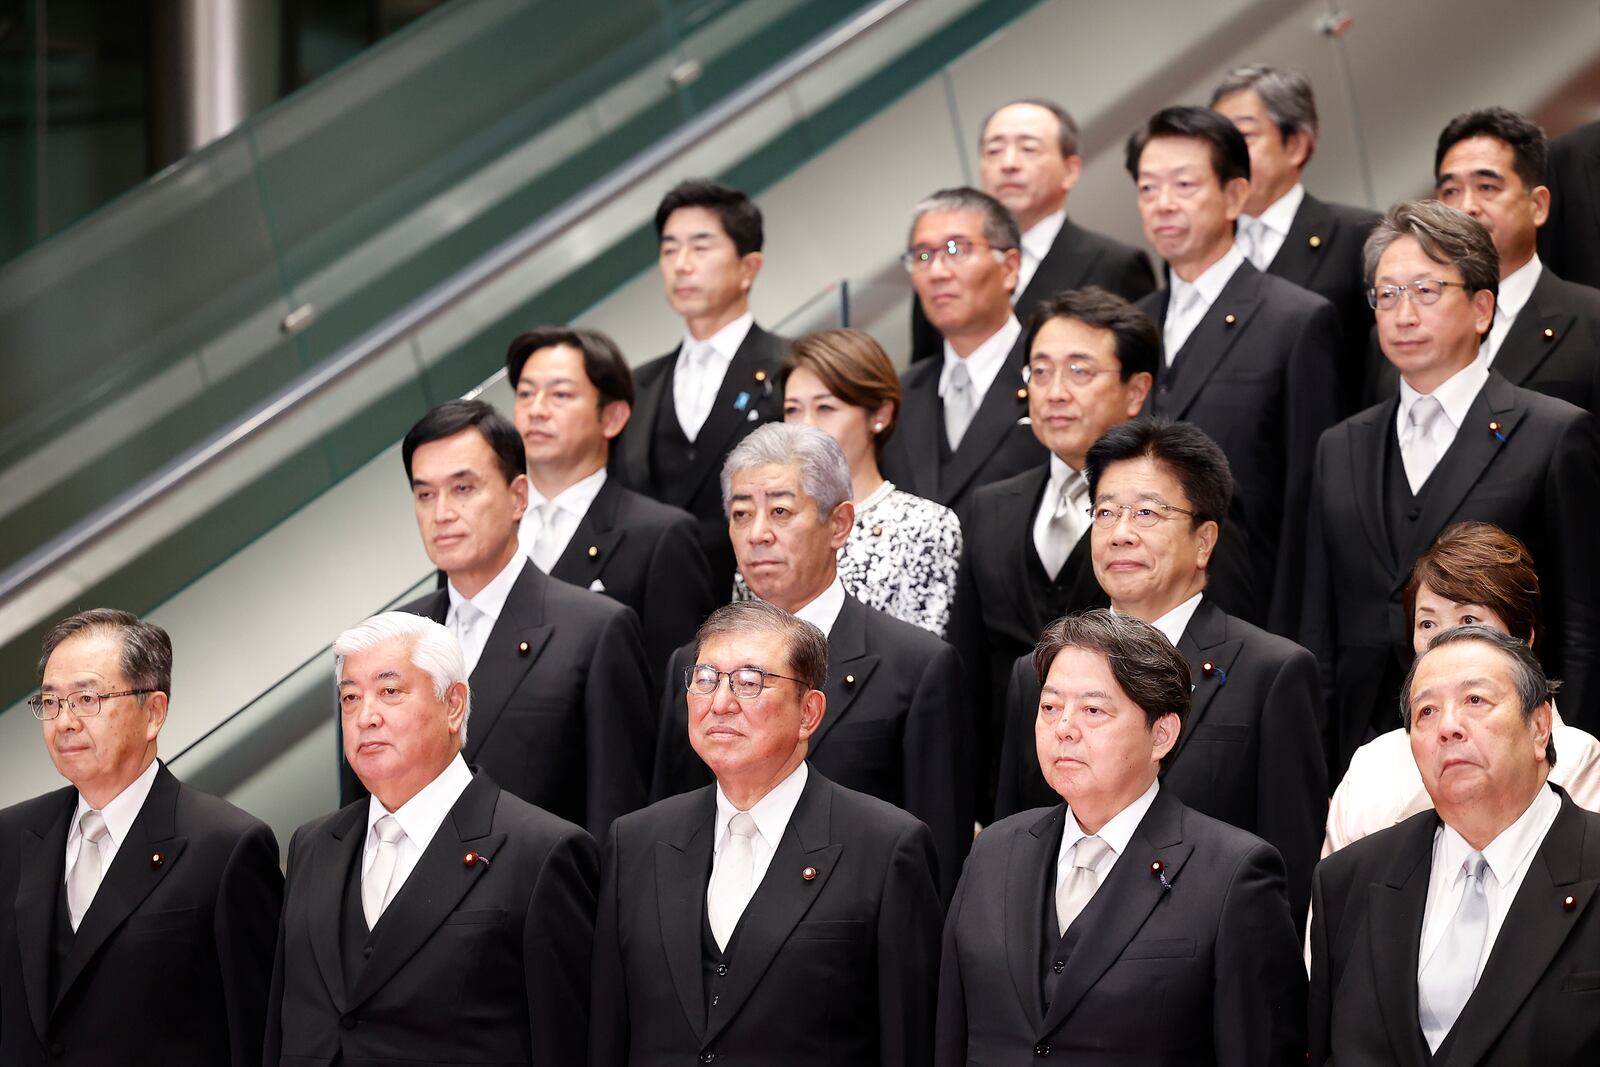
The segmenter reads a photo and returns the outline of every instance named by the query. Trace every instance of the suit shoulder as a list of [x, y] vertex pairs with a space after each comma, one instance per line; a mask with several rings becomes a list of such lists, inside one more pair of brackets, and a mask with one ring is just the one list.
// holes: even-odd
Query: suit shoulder
[[639, 365], [633, 370], [636, 386], [646, 384], [664, 375], [678, 353], [675, 345], [671, 350], [663, 354], [652, 358]]
[[1323, 308], [1333, 313], [1333, 304], [1319, 294], [1273, 274], [1259, 273], [1260, 291], [1263, 298], [1263, 304], [1277, 314], [1289, 313], [1298, 316], [1308, 316]]
[[1193, 840], [1196, 845], [1204, 848], [1211, 858], [1224, 860], [1241, 859], [1264, 848], [1277, 852], [1272, 846], [1256, 835], [1183, 804], [1182, 833], [1185, 840]]
[[605, 595], [560, 580], [549, 580], [546, 584], [546, 616], [568, 626], [586, 626], [598, 630], [609, 624], [618, 617], [632, 611], [626, 605]]
[[589, 834], [581, 827], [502, 789], [497, 798], [493, 823], [495, 829], [514, 834], [523, 841], [546, 847], [569, 837], [589, 838]]
[[7, 806], [0, 810], [0, 833], [10, 833], [22, 827], [38, 827], [40, 823], [53, 817], [66, 805], [75, 801], [75, 788], [69, 785]]
[[948, 647], [947, 643], [936, 635], [920, 626], [904, 621], [867, 605], [867, 628], [875, 643], [890, 646], [900, 655], [908, 654], [925, 659], [930, 659]]
[[295, 832], [294, 837], [307, 839], [334, 825], [344, 818], [353, 817], [351, 813], [356, 809], [365, 807], [370, 801], [364, 796], [336, 810], [316, 817], [300, 825]]
[[[836, 828], [842, 828], [853, 836], [880, 839], [891, 843], [907, 833], [926, 826], [921, 821], [904, 810], [878, 798], [840, 785], [830, 780], [823, 779], [833, 791], [832, 802], [832, 819]], [[813, 768], [811, 775], [820, 777]]]
[[1590, 417], [1586, 411], [1564, 400], [1518, 386], [1512, 386], [1515, 403], [1527, 409], [1531, 417], [1540, 422], [1564, 427], [1569, 424], [1587, 422]]
[[902, 387], [907, 388], [922, 383], [930, 379], [937, 379], [942, 370], [943, 362], [942, 357], [935, 359], [927, 359], [914, 362], [901, 375]]
[[979, 486], [973, 492], [973, 501], [991, 502], [1012, 495], [1026, 493], [1035, 488], [1048, 478], [1047, 469], [1041, 479], [1041, 468], [1033, 468], [1012, 476]]
[[1320, 861], [1317, 869], [1325, 884], [1344, 884], [1359, 878], [1364, 882], [1373, 879], [1401, 853], [1417, 851], [1419, 839], [1428, 840], [1427, 828], [1437, 824], [1437, 814], [1430, 808], [1396, 824], [1374, 832], [1339, 849]]
[[1322, 205], [1343, 224], [1359, 228], [1369, 229], [1381, 220], [1381, 215], [1373, 210], [1358, 206], [1326, 201], [1321, 201]]
[[761, 358], [773, 365], [781, 363], [788, 353], [792, 340], [766, 330], [753, 322], [750, 336], [754, 342], [753, 346]]
[[1080, 226], [1079, 230], [1083, 244], [1093, 249], [1109, 259], [1119, 260], [1126, 263], [1139, 260], [1144, 257], [1144, 251], [1101, 232]]
[[222, 798], [189, 786], [179, 781], [178, 799], [180, 817], [190, 824], [200, 826], [209, 831], [232, 836], [239, 836], [257, 829], [266, 829], [267, 825], [255, 816]]
[[658, 532], [682, 525], [692, 530], [698, 530], [694, 517], [687, 511], [654, 499], [629, 488], [621, 488], [618, 498], [619, 517], [630, 527], [646, 532]]
[[637, 810], [619, 816], [613, 823], [612, 833], [620, 840], [625, 835], [631, 840], [655, 841], [669, 839], [671, 829], [688, 823], [702, 816], [714, 802], [709, 798], [715, 786], [706, 786], [668, 797]]
[[1227, 626], [1228, 636], [1244, 641], [1252, 656], [1269, 661], [1286, 662], [1298, 656], [1311, 656], [1309, 650], [1291, 640], [1229, 614]]
[[1561, 278], [1546, 268], [1542, 277], [1548, 277], [1551, 291], [1564, 310], [1570, 310], [1579, 315], [1593, 319], [1600, 319], [1600, 289]]

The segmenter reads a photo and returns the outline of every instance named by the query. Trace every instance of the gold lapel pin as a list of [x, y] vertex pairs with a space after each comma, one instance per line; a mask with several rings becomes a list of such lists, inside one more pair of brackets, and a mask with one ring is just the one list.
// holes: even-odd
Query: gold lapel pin
[[1317, 235], [1313, 235], [1308, 238], [1308, 243], [1311, 248], [1315, 249], [1320, 247], [1322, 243], [1322, 238]]
[[518, 646], [519, 653], [526, 656], [530, 650], [530, 644], [526, 641], [521, 641]]
[[844, 684], [847, 686], [853, 686], [855, 683], [855, 677], [853, 673], [847, 673], [844, 680]]
[[1546, 327], [1543, 331], [1543, 336], [1546, 341], [1554, 339], [1555, 335], [1555, 331], [1551, 328]]
[[164, 858], [163, 854], [159, 852], [154, 852], [150, 858], [150, 865], [153, 870], [158, 869], [164, 864]]
[[811, 881], [815, 879], [818, 873], [816, 868], [812, 866], [807, 866], [801, 871], [802, 878], [806, 881]]
[[587, 555], [592, 559], [598, 557], [600, 553], [598, 546], [592, 544], [588, 549]]
[[1158, 859], [1151, 863], [1150, 868], [1152, 874], [1160, 874], [1164, 869], [1164, 862]]
[[763, 370], [757, 370], [754, 374], [754, 380], [759, 383], [761, 382], [765, 382], [767, 378], [767, 373]]
[[1028, 389], [1024, 387], [1018, 389], [1016, 393], [1017, 399], [1022, 400], [1026, 400], [1028, 397]]
[[1231, 326], [1235, 324], [1237, 320], [1236, 316], [1230, 312], [1224, 318], [1225, 325]]

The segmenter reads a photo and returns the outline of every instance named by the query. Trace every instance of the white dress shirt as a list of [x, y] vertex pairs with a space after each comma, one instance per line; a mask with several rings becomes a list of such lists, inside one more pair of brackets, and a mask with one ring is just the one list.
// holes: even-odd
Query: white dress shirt
[[1492, 363], [1512, 324], [1528, 302], [1542, 272], [1542, 264], [1538, 255], [1534, 254], [1528, 262], [1500, 281], [1492, 324], [1483, 347], [1486, 362]]
[[1142, 795], [1134, 800], [1104, 824], [1096, 834], [1090, 835], [1081, 828], [1069, 805], [1057, 861], [1053, 894], [1058, 891], [1073, 869], [1072, 858], [1073, 850], [1080, 839], [1095, 835], [1110, 847], [1094, 868], [1097, 885], [1103, 885], [1117, 861], [1127, 849], [1133, 834], [1153, 803], [1159, 789], [1159, 780], [1154, 780]]
[[1171, 277], [1168, 306], [1163, 326], [1164, 354], [1166, 365], [1171, 366], [1175, 357], [1241, 265], [1246, 261], [1236, 243], [1230, 246], [1221, 258], [1205, 270], [1192, 282], [1186, 282], [1173, 273]]
[[[1470, 363], [1437, 387], [1431, 395], [1440, 403], [1443, 415], [1435, 419], [1431, 429], [1431, 438], [1436, 444], [1438, 457], [1442, 460], [1465, 421], [1471, 406], [1488, 379], [1489, 369], [1481, 350], [1479, 355]], [[1421, 395], [1402, 377], [1400, 383], [1400, 398], [1396, 418], [1396, 439], [1404, 443], [1409, 432], [1409, 412]], [[1414, 493], [1423, 482], [1411, 486]], [[1481, 432], [1490, 432], [1485, 423]]]
[[[950, 375], [955, 365], [964, 362], [972, 383], [974, 412], [981, 405], [984, 397], [998, 375], [1008, 355], [1021, 335], [1022, 327], [1013, 314], [1002, 327], [981, 344], [963, 360], [946, 340], [943, 346], [944, 359], [938, 386], [939, 397], [943, 398], [947, 395]], [[1017, 385], [1022, 386], [1019, 378]]]
[[795, 617], [812, 624], [822, 631], [825, 637], [829, 635], [845, 602], [846, 594], [841, 579], [836, 571], [833, 580], [825, 590], [794, 613]]
[[[1063, 487], [1070, 482], [1081, 483], [1083, 495], [1087, 499], [1087, 484], [1082, 472], [1073, 469], [1064, 461], [1052, 453], [1049, 462], [1049, 480], [1034, 520], [1032, 529], [1033, 543], [1042, 561], [1049, 558], [1048, 546], [1055, 512]], [[1079, 541], [1089, 529], [1091, 522], [1087, 513], [1079, 517]]]
[[1258, 270], [1265, 271], [1281, 249], [1305, 196], [1303, 184], [1297, 183], [1257, 217], [1242, 213], [1238, 219], [1236, 242]]
[[[153, 758], [148, 767], [115, 797], [99, 810], [108, 831], [98, 842], [101, 861], [102, 881], [120, 846], [130, 831], [147, 798], [159, 769], [159, 761]], [[94, 810], [80, 792], [71, 821], [65, 847], [65, 862], [63, 877], [72, 870], [82, 846], [81, 818], [86, 811]]]
[[1152, 623], [1153, 627], [1162, 633], [1175, 648], [1178, 644], [1199, 605], [1203, 595], [1203, 590], [1176, 606]]
[[1049, 252], [1066, 220], [1066, 213], [1064, 208], [1043, 218], [1021, 235], [1020, 260], [1018, 281], [1011, 295], [1011, 301], [1014, 306], [1030, 283], [1043, 259]]
[[[603, 464], [598, 470], [561, 491], [553, 498], [547, 498], [530, 484], [528, 506], [519, 524], [519, 542], [524, 552], [547, 573], [564, 552], [577, 528], [606, 482], [607, 470]], [[552, 528], [547, 548], [549, 563], [545, 565], [534, 553], [545, 523], [539, 508], [548, 503], [554, 505]]]
[[[445, 624], [456, 635], [462, 646], [467, 674], [472, 675], [514, 584], [529, 561], [525, 553], [517, 552], [501, 572], [472, 598], [463, 597], [452, 580], [446, 584], [449, 603]], [[464, 602], [478, 611], [469, 624], [465, 618], [472, 613], [462, 610]]]
[[385, 908], [393, 900], [412, 872], [444, 820], [472, 780], [472, 774], [459, 751], [439, 775], [393, 813], [388, 812], [374, 794], [370, 796], [363, 850], [361, 874], [364, 879], [376, 859], [378, 839], [372, 828], [385, 815], [392, 814], [404, 832], [404, 837], [398, 842], [395, 866], [383, 904]]
[[[754, 323], [753, 312], [748, 311], [705, 340], [699, 342], [686, 332], [680, 344], [674, 371], [674, 403], [677, 416], [688, 440], [694, 441], [709, 415], [728, 368]], [[703, 367], [697, 370], [692, 364], [697, 352], [704, 361]]]
[[[753, 871], [750, 886], [752, 898], [761, 883], [802, 794], [808, 778], [808, 764], [803, 760], [790, 774], [749, 809], [749, 813], [756, 823], [757, 832], [752, 840]], [[712, 876], [708, 881], [708, 904], [710, 886], [716, 880], [716, 868], [729, 837], [729, 824], [738, 810], [726, 796], [719, 782], [716, 789], [716, 814], [713, 843], [714, 847]]]

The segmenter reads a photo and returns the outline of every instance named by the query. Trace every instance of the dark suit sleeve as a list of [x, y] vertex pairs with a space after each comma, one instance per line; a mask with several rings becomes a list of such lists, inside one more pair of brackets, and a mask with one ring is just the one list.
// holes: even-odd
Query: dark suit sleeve
[[996, 693], [982, 616], [982, 606], [971, 557], [978, 549], [968, 514], [961, 518], [963, 530], [969, 532], [964, 541], [950, 621], [950, 640], [963, 664], [971, 698], [968, 707], [969, 735], [973, 741], [968, 761], [976, 800], [976, 817], [986, 822], [992, 805], [1000, 731]]
[[1320, 1067], [1327, 1062], [1331, 1054], [1331, 1016], [1332, 1012], [1329, 951], [1331, 940], [1329, 933], [1330, 914], [1327, 909], [1323, 880], [1325, 868], [1319, 867], [1313, 876], [1311, 929], [1309, 938], [1311, 958], [1308, 998], [1308, 1031], [1309, 1063], [1314, 1067]]
[[652, 693], [638, 619], [631, 609], [624, 609], [609, 620], [599, 637], [584, 688], [587, 768], [586, 812], [590, 835], [601, 837], [615, 818], [644, 806], [647, 800], [656, 724], [652, 712]]
[[1130, 302], [1136, 302], [1156, 290], [1156, 282], [1149, 258], [1142, 252], [1136, 252], [1126, 259], [1120, 278], [1112, 289], [1119, 295]]
[[1003, 728], [994, 816], [996, 821], [1024, 809], [1021, 780], [1028, 761], [1037, 759], [1034, 736], [1024, 728], [1029, 717], [1022, 705], [1025, 672], [1032, 668], [1028, 657], [1022, 657], [1014, 665], [1004, 697]]
[[[968, 1030], [966, 996], [959, 960], [956, 934], [969, 880], [962, 878], [950, 906], [943, 932], [937, 1002], [934, 1059], [935, 1067], [964, 1067], [967, 1063]], [[1003, 946], [996, 946], [996, 951], [1004, 951]]]
[[[285, 981], [285, 922], [280, 908], [276, 934], [276, 942], [272, 965], [269, 990], [265, 1006], [264, 1048], [260, 1062], [266, 1067], [280, 1067], [282, 1040], [282, 1005]], [[300, 833], [298, 829], [291, 839], [286, 859], [286, 866], [292, 872], [295, 868]]]
[[1321, 696], [1321, 732], [1324, 755], [1330, 769], [1336, 764], [1339, 748], [1337, 725], [1339, 710], [1335, 698], [1337, 632], [1333, 596], [1334, 583], [1326, 536], [1323, 503], [1329, 488], [1329, 454], [1333, 447], [1329, 436], [1320, 441], [1312, 482], [1307, 524], [1305, 587], [1297, 639], [1317, 658]]
[[1262, 567], [1261, 553], [1255, 550], [1250, 535], [1249, 504], [1235, 481], [1226, 522], [1207, 570], [1206, 595], [1226, 613], [1259, 626], [1266, 626], [1268, 606], [1262, 593], [1271, 580], [1270, 567]]
[[1285, 891], [1285, 875], [1280, 857], [1268, 846], [1252, 849], [1235, 872], [1223, 903], [1214, 956], [1213, 1029], [1217, 1064], [1272, 1067], [1304, 1064], [1306, 1042], [1306, 974]]
[[[713, 587], [710, 565], [698, 537], [698, 528], [691, 518], [685, 518], [668, 527], [659, 538], [651, 555], [641, 611], [641, 622], [648, 664], [655, 665], [667, 663], [677, 648], [694, 637], [696, 630], [719, 602]], [[726, 590], [722, 590], [722, 600], [726, 601]]]
[[1321, 700], [1315, 657], [1299, 649], [1285, 663], [1269, 687], [1262, 707], [1256, 806], [1258, 835], [1279, 850], [1286, 867], [1289, 903], [1298, 934], [1303, 935], [1312, 872], [1318, 860], [1328, 807], [1327, 771], [1319, 734]]
[[674, 655], [667, 668], [658, 705], [657, 722], [655, 726], [655, 755], [650, 787], [650, 799], [652, 803], [710, 783], [713, 777], [692, 748], [688, 736], [687, 709], [682, 672], [691, 665], [693, 646], [685, 646]]
[[614, 824], [606, 839], [597, 910], [595, 915], [590, 999], [588, 1060], [592, 1067], [626, 1067], [630, 1047], [630, 1011], [619, 930], [619, 851], [617, 828]]
[[897, 841], [886, 874], [878, 915], [877, 950], [877, 980], [880, 1062], [885, 1067], [928, 1064], [932, 1057], [934, 1017], [937, 999], [938, 963], [943, 914], [933, 872], [935, 859], [931, 834], [920, 824], [904, 832]]
[[1600, 728], [1600, 695], [1593, 675], [1597, 643], [1600, 639], [1600, 570], [1588, 531], [1592, 525], [1590, 514], [1600, 496], [1600, 443], [1596, 439], [1594, 419], [1587, 414], [1570, 425], [1557, 444], [1545, 479], [1543, 528], [1555, 549], [1553, 564], [1540, 562], [1544, 587], [1558, 602], [1559, 664], [1564, 688], [1560, 708], [1569, 724], [1593, 733]]
[[523, 959], [533, 1063], [584, 1063], [589, 1033], [590, 980], [597, 886], [600, 880], [598, 851], [591, 836], [580, 831], [567, 834], [550, 849], [534, 883], [523, 922]]
[[257, 823], [239, 837], [220, 877], [213, 917], [213, 928], [227, 1014], [232, 1065], [255, 1064], [261, 1062], [276, 939], [283, 894], [283, 883], [276, 840], [267, 825]]
[[937, 655], [928, 662], [912, 696], [902, 743], [906, 808], [927, 824], [935, 841], [941, 901], [950, 899], [973, 837], [973, 792], [970, 774], [970, 736], [965, 683], [957, 654], [947, 645], [942, 645]]

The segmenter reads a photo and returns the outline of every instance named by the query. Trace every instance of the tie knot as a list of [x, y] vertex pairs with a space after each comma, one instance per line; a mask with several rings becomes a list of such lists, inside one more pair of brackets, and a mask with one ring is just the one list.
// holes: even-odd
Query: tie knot
[[376, 821], [373, 827], [373, 832], [382, 844], [394, 844], [405, 836], [403, 829], [393, 815], [386, 814]]
[[1093, 870], [1104, 856], [1111, 850], [1108, 843], [1096, 836], [1081, 838], [1075, 847], [1073, 864], [1074, 868]]
[[1469, 881], [1481, 883], [1484, 879], [1488, 869], [1487, 859], [1479, 852], [1473, 851], [1468, 854], [1463, 863], [1462, 871]]
[[1081, 474], [1075, 472], [1070, 474], [1062, 484], [1059, 493], [1054, 514], [1057, 519], [1069, 514], [1076, 508], [1086, 506], [1087, 484]]
[[962, 360], [957, 362], [951, 370], [949, 378], [949, 385], [953, 390], [964, 391], [970, 387], [972, 379], [966, 363]]
[[1436, 398], [1430, 395], [1424, 395], [1417, 398], [1412, 405], [1408, 413], [1408, 420], [1415, 429], [1426, 432], [1443, 412], [1442, 406]]
[[756, 822], [748, 812], [736, 812], [729, 824], [729, 833], [735, 836], [747, 838], [753, 838], [757, 832]]
[[85, 841], [97, 843], [108, 834], [108, 829], [101, 812], [93, 809], [84, 812], [80, 819], [80, 832]]

